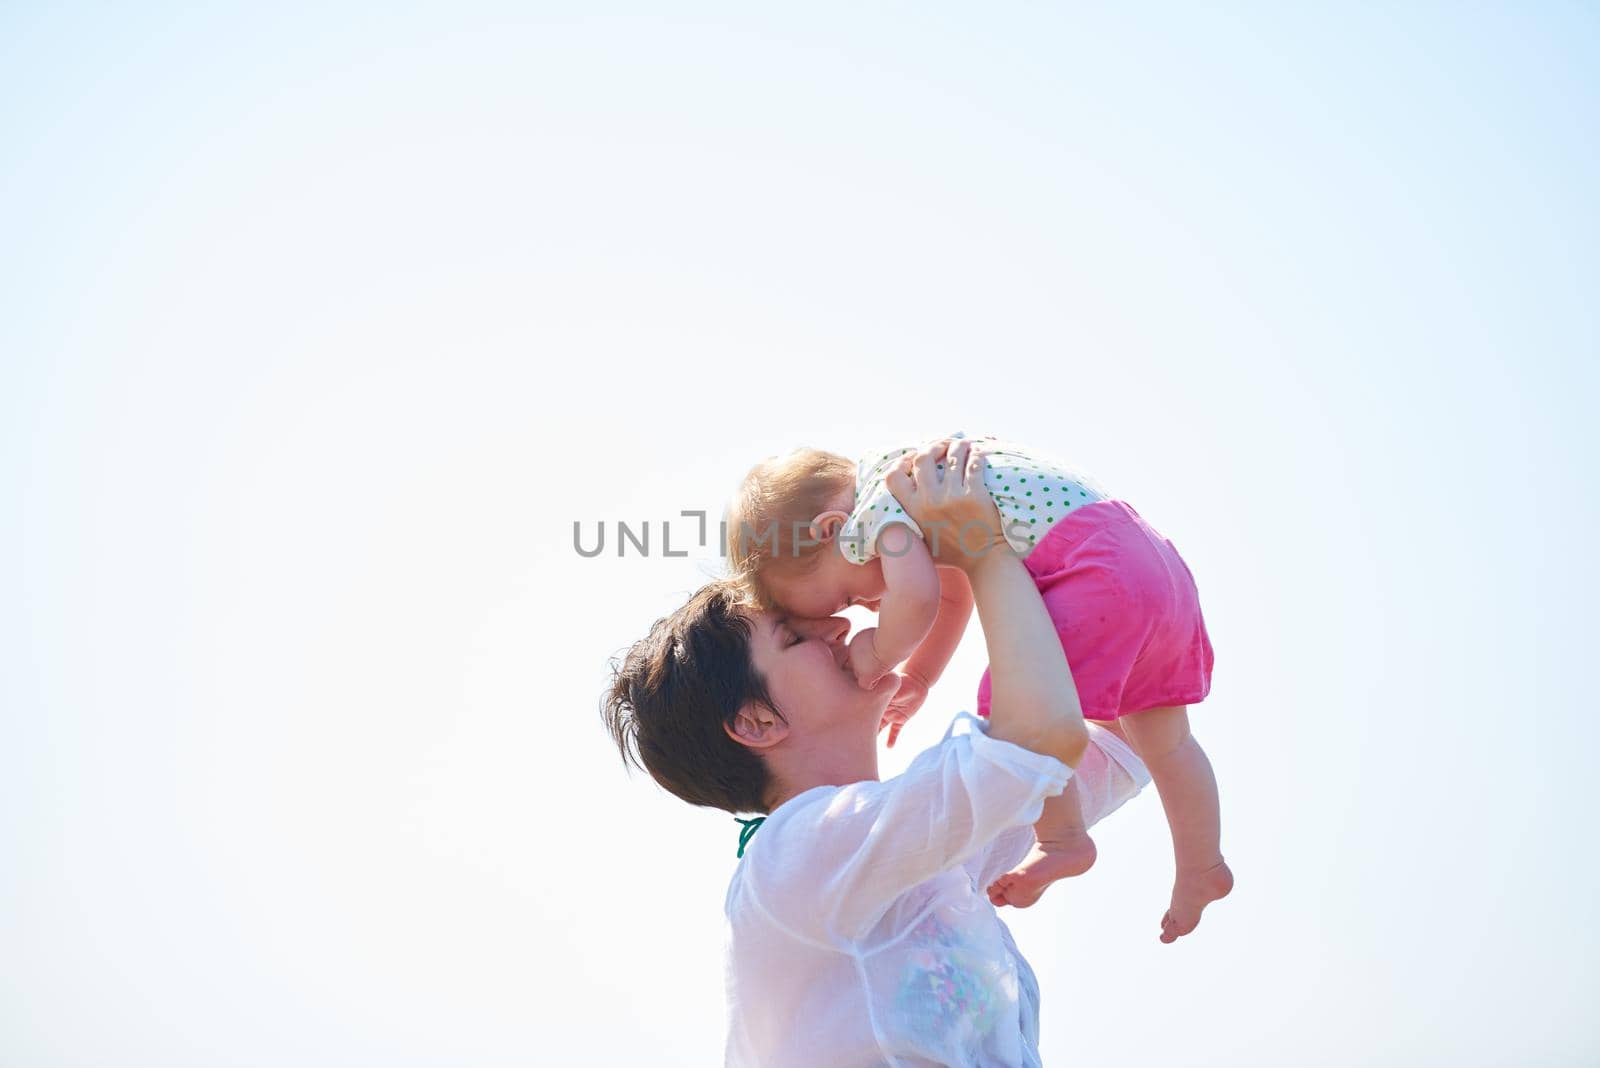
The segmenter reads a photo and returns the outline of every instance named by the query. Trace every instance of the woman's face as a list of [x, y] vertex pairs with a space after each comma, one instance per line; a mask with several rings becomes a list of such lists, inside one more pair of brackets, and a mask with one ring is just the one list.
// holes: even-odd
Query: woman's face
[[769, 694], [788, 724], [790, 735], [808, 736], [837, 727], [866, 725], [874, 736], [884, 709], [898, 687], [898, 678], [890, 673], [871, 690], [860, 688], [849, 668], [845, 643], [850, 621], [840, 617], [806, 618], [765, 611], [752, 614], [751, 661], [766, 681]]

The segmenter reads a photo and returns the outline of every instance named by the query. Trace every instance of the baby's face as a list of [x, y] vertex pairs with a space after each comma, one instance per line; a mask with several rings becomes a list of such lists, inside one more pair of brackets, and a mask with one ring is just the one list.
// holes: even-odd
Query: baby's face
[[763, 577], [768, 591], [783, 611], [797, 616], [820, 618], [835, 615], [851, 605], [860, 603], [876, 611], [884, 590], [881, 559], [875, 558], [864, 565], [855, 565], [844, 559], [833, 544], [820, 550], [815, 568], [805, 573], [793, 573], [779, 569]]

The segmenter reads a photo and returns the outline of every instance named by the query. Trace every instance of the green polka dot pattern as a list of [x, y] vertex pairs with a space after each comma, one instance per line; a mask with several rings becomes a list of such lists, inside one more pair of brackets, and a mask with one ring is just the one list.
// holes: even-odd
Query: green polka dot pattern
[[[1065, 463], [1030, 448], [989, 436], [972, 436], [967, 440], [984, 443], [986, 460], [985, 483], [1000, 512], [1007, 539], [1015, 551], [1025, 556], [1054, 522], [1089, 504], [1112, 497], [1088, 476]], [[856, 507], [839, 536], [839, 546], [845, 558], [861, 565], [875, 557], [877, 537], [888, 524], [901, 522], [921, 534], [915, 522], [904, 513], [884, 482], [903, 456], [918, 450], [914, 447], [902, 447], [872, 454], [857, 464]], [[1035, 492], [1050, 509], [1038, 524]], [[958, 433], [950, 437], [968, 437]]]

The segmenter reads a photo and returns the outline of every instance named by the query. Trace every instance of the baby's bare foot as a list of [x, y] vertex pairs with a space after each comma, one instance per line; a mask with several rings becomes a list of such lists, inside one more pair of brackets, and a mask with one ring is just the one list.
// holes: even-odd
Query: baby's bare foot
[[1081, 834], [1049, 842], [1037, 842], [1018, 868], [998, 878], [988, 889], [988, 895], [994, 906], [1009, 905], [1020, 908], [1028, 907], [1035, 903], [1050, 884], [1060, 879], [1079, 875], [1089, 870], [1097, 857], [1096, 847], [1088, 835]]
[[1214, 866], [1192, 875], [1179, 874], [1175, 882], [1169, 910], [1162, 919], [1160, 942], [1170, 943], [1194, 930], [1200, 921], [1201, 914], [1206, 905], [1227, 895], [1233, 888], [1233, 876], [1226, 862], [1220, 862]]

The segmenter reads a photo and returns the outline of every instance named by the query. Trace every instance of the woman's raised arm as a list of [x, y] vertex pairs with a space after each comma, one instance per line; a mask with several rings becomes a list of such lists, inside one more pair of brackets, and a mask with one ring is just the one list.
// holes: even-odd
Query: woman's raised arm
[[921, 527], [937, 562], [960, 568], [969, 576], [989, 655], [992, 689], [989, 735], [1076, 765], [1087, 744], [1087, 733], [1072, 676], [1059, 637], [1028, 571], [1004, 537], [1000, 517], [984, 484], [982, 449], [959, 441], [938, 443], [921, 451], [888, 477], [889, 489]]

